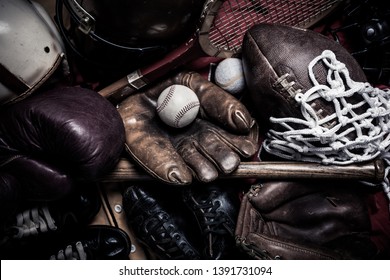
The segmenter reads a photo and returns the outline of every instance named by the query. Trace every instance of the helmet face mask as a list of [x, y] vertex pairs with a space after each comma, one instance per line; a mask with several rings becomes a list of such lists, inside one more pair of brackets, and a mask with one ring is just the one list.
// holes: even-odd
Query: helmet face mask
[[202, 8], [204, 0], [151, 0], [147, 1], [133, 0], [57, 0], [56, 7], [56, 17], [59, 28], [68, 46], [81, 62], [81, 68], [85, 67], [90, 74], [92, 69], [101, 72], [91, 74], [99, 79], [103, 78], [118, 77], [157, 59], [179, 44], [195, 31], [197, 22]]
[[[186, 35], [189, 28], [193, 25], [194, 13], [194, 1], [182, 0], [178, 0], [174, 1], [168, 0], [141, 1], [137, 0], [129, 1], [112, 1], [107, 0], [91, 1], [82, 1], [78, 0], [82, 6], [95, 20], [95, 29], [96, 33], [109, 40], [121, 44], [131, 46], [142, 47], [154, 45], [163, 45], [179, 39], [178, 36]], [[65, 0], [68, 4], [77, 0]]]
[[388, 1], [372, 0], [357, 0], [351, 2], [341, 11], [342, 20], [341, 25], [335, 28], [331, 27], [325, 30], [325, 33], [329, 33], [335, 40], [343, 44], [342, 39], [345, 38], [347, 43], [346, 47], [360, 64], [370, 82], [374, 84], [390, 84], [390, 5]]

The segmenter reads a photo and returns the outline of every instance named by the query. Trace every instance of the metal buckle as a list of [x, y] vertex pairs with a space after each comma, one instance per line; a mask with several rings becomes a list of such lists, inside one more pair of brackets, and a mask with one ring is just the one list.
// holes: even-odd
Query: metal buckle
[[96, 22], [92, 15], [89, 14], [77, 1], [78, 0], [68, 0], [69, 7], [76, 16], [81, 19], [80, 23], [78, 27], [79, 30], [84, 33], [87, 34], [94, 30], [95, 26], [95, 22]]

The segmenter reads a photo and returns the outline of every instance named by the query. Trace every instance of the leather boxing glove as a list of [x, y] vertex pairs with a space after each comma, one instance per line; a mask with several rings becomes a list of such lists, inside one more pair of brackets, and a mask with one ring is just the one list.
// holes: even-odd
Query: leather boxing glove
[[[61, 198], [71, 190], [75, 179], [93, 180], [98, 178], [113, 167], [117, 162], [122, 152], [125, 140], [123, 123], [120, 116], [114, 106], [94, 91], [77, 87], [64, 87], [40, 93], [7, 107], [0, 108], [0, 201], [4, 200], [15, 199], [20, 196], [24, 199], [35, 200], [51, 200]], [[8, 207], [13, 203], [9, 202]]]

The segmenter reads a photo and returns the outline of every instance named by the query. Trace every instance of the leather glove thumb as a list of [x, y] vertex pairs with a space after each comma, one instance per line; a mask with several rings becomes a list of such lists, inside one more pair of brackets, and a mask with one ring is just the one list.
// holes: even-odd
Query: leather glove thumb
[[[144, 169], [157, 178], [167, 183], [181, 185], [191, 183], [193, 175], [202, 181], [208, 182], [217, 179], [219, 172], [226, 173], [232, 172], [239, 165], [241, 157], [248, 157], [256, 153], [258, 132], [257, 125], [243, 104], [235, 98], [197, 73], [184, 71], [179, 73], [152, 87], [143, 92], [130, 96], [119, 105], [118, 109], [125, 124], [126, 136], [126, 148], [129, 153]], [[156, 112], [156, 103], [160, 94], [164, 89], [173, 84], [179, 84], [191, 88], [198, 96], [200, 103], [200, 113], [195, 121], [185, 128], [175, 129], [167, 126], [159, 118]]]

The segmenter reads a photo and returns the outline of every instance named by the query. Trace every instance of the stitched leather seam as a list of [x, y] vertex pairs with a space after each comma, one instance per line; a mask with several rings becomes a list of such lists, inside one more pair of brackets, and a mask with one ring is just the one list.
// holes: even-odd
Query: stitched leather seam
[[157, 107], [157, 112], [161, 112], [166, 107], [170, 101], [175, 91], [175, 87], [176, 88], [173, 84], [173, 86], [171, 86], [167, 95], [159, 107]]
[[182, 118], [186, 113], [192, 109], [197, 107], [198, 105], [199, 107], [199, 102], [195, 101], [193, 102], [192, 102], [183, 107], [177, 114], [175, 117], [175, 126], [178, 126], [179, 123]]

